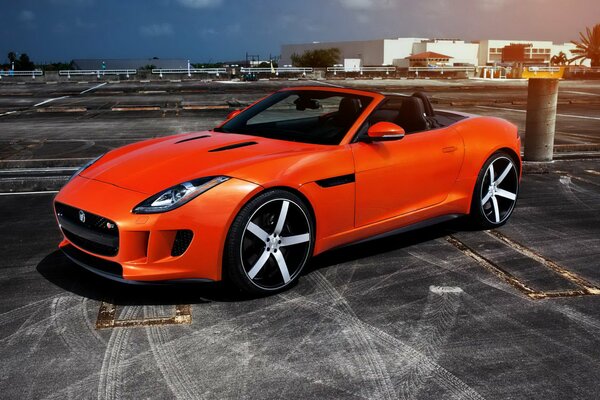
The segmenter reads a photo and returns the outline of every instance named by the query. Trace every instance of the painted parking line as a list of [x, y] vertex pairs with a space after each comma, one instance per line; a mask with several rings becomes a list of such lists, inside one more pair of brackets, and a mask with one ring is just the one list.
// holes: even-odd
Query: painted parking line
[[475, 248], [467, 244], [453, 235], [447, 236], [446, 241], [467, 256], [473, 259], [483, 267], [533, 300], [568, 297], [596, 295], [600, 295], [600, 288], [578, 275], [570, 271], [564, 267], [496, 230], [489, 230], [483, 232], [506, 246], [531, 259], [543, 266], [553, 271], [563, 278], [579, 288], [574, 289], [551, 291], [546, 291], [538, 290], [528, 285], [520, 279], [493, 261], [482, 254]]
[[116, 314], [117, 306], [107, 302], [102, 302], [100, 306], [96, 323], [96, 329], [101, 329], [123, 327], [137, 327], [163, 325], [180, 325], [184, 324], [188, 325], [192, 323], [191, 306], [190, 304], [175, 305], [175, 314], [172, 316], [150, 318], [130, 319], [120, 319], [116, 318]]
[[575, 91], [571, 91], [568, 90], [564, 91], [560, 91], [563, 93], [568, 93], [584, 95], [593, 96], [600, 96], [600, 94], [596, 93], [587, 92]]
[[[520, 113], [524, 113], [528, 112], [526, 110], [522, 110], [510, 108], [497, 107], [491, 106], [475, 106], [478, 108], [491, 109], [509, 111]], [[561, 117], [576, 118], [581, 119], [596, 120], [600, 120], [600, 117], [594, 117], [577, 115], [567, 114], [559, 114], [557, 113], [556, 115]]]
[[70, 172], [75, 171], [79, 169], [79, 167], [43, 167], [39, 168], [8, 168], [0, 170], [0, 174], [25, 174], [38, 173], [42, 173], [49, 172], [47, 173], [58, 172], [64, 172], [62, 171]]
[[5, 196], [30, 195], [51, 194], [55, 194], [59, 192], [56, 190], [54, 191], [39, 191], [19, 192], [0, 192], [0, 196]]
[[61, 97], [48, 99], [39, 103], [36, 104], [32, 107], [37, 107], [51, 102], [63, 99], [70, 97], [71, 96], [63, 96]]
[[107, 84], [109, 82], [105, 82], [85, 90], [79, 93], [80, 94], [84, 94], [91, 91], [95, 90]]

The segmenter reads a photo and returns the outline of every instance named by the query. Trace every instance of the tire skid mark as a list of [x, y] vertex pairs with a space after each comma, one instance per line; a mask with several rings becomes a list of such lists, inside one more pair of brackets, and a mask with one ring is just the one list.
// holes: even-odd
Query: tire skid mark
[[380, 341], [382, 344], [388, 346], [389, 351], [394, 351], [410, 363], [425, 363], [431, 370], [431, 377], [436, 379], [437, 383], [452, 392], [452, 398], [471, 399], [483, 400], [484, 398], [472, 388], [443, 367], [436, 363], [420, 352], [397, 338], [376, 327], [366, 323], [354, 316], [342, 312], [328, 305], [323, 304], [325, 301], [316, 296], [315, 300], [307, 297], [295, 298], [300, 306], [346, 324], [354, 323], [359, 325], [369, 334], [372, 339]]
[[[317, 319], [311, 319], [310, 324], [311, 322], [311, 327], [309, 331], [303, 335], [302, 340], [298, 341], [296, 345], [290, 349], [286, 355], [283, 359], [286, 362], [301, 349], [305, 346], [309, 338], [314, 337], [315, 333], [322, 323], [324, 319], [323, 315], [318, 315]], [[285, 386], [281, 390], [282, 395], [287, 392], [290, 387], [290, 384], [286, 382]], [[242, 399], [242, 396], [238, 397]]]
[[86, 332], [81, 330], [82, 323], [86, 324], [85, 319], [86, 311], [85, 304], [87, 299], [68, 296], [61, 296], [55, 300], [55, 306], [52, 310], [52, 324], [54, 333], [62, 340], [73, 356], [89, 358], [89, 349], [99, 343], [101, 344], [105, 342], [101, 340], [96, 343], [89, 343], [88, 339], [90, 335], [96, 339], [98, 339], [97, 335], [92, 334], [93, 331]]
[[[362, 326], [356, 324], [351, 322], [346, 325], [351, 331], [351, 336], [346, 338], [356, 342], [357, 354], [360, 358], [364, 358], [364, 365], [368, 370], [369, 377], [375, 377], [376, 393], [377, 398], [393, 399], [397, 398], [391, 379], [381, 356], [370, 340], [368, 332], [364, 330]], [[321, 290], [329, 300], [333, 301], [332, 307], [339, 307], [343, 313], [358, 319], [349, 304], [320, 272], [317, 271], [309, 276], [316, 288]], [[364, 380], [369, 382], [369, 378]]]
[[[197, 386], [197, 382], [202, 382], [202, 376], [197, 376], [193, 377], [188, 374], [186, 366], [178, 359], [178, 352], [172, 348], [173, 342], [165, 340], [163, 327], [153, 325], [144, 327], [146, 333], [152, 354], [157, 365], [164, 379], [172, 394], [178, 399], [203, 399], [205, 397], [201, 388]], [[147, 306], [143, 308], [145, 316], [153, 316], [152, 308]]]
[[[489, 305], [474, 297], [465, 293], [464, 295], [466, 299], [470, 300], [471, 304], [482, 308], [484, 312], [470, 314], [474, 319], [478, 320], [481, 325], [491, 325], [490, 320], [487, 316], [484, 317], [485, 313], [490, 312], [500, 319], [516, 328], [520, 332], [528, 332], [530, 336], [535, 336], [542, 339], [547, 343], [551, 343], [556, 346], [565, 349], [570, 353], [575, 353], [581, 357], [587, 359], [593, 363], [597, 363], [597, 358], [568, 345], [561, 341], [556, 340], [534, 328], [528, 326], [519, 321], [508, 314], [489, 307]], [[551, 372], [549, 368], [545, 370], [553, 374], [559, 378], [562, 378], [559, 374]], [[536, 352], [544, 357], [547, 353]]]
[[[305, 304], [306, 297], [285, 298], [278, 294], [276, 302], [210, 326], [192, 332], [188, 335], [163, 342], [163, 346], [167, 346], [174, 350], [178, 349], [189, 352], [199, 349], [220, 346], [226, 347], [228, 351], [239, 354], [244, 353], [247, 349], [237, 349], [237, 342], [229, 339], [234, 335], [256, 328], [252, 322], [266, 311], [275, 311], [280, 310], [284, 312], [291, 307], [309, 311], [313, 314], [322, 315], [325, 319], [340, 320], [335, 314], [332, 318], [324, 313], [317, 313]], [[79, 397], [89, 394], [86, 388], [91, 387], [96, 382], [106, 382], [106, 371], [111, 348], [107, 348], [102, 370], [98, 372], [94, 372], [86, 377], [75, 382], [45, 398], [52, 399], [64, 399], [71, 392], [79, 393]], [[334, 389], [351, 397], [357, 397], [370, 398], [361, 396], [348, 390], [347, 385], [343, 385], [343, 382], [333, 382], [327, 381], [315, 382], [315, 378], [307, 377], [307, 371], [301, 372], [290, 368], [279, 360], [274, 360], [271, 373], [279, 372], [283, 376], [302, 379], [308, 384], [316, 384]], [[151, 349], [136, 353], [122, 365], [137, 365], [148, 360], [152, 356]], [[128, 328], [114, 328], [109, 341], [111, 347], [115, 341], [113, 337], [119, 331], [126, 332], [132, 330]], [[101, 388], [101, 383], [97, 386]]]
[[579, 323], [589, 332], [593, 334], [595, 339], [598, 340], [598, 333], [600, 333], [600, 321], [592, 317], [570, 307], [566, 306], [559, 306], [554, 309], [559, 312], [566, 316], [568, 318], [574, 321]]
[[578, 197], [575, 193], [573, 189], [575, 185], [572, 182], [572, 177], [564, 176], [560, 178], [561, 188], [566, 197], [573, 203], [577, 204], [589, 210], [594, 210], [594, 207], [592, 207]]
[[95, 322], [91, 320], [88, 311], [87, 313], [88, 308], [87, 304], [91, 301], [87, 298], [83, 298], [82, 311], [85, 323], [89, 331], [94, 335], [98, 342], [106, 346], [107, 342], [99, 333], [95, 326]]
[[[248, 354], [248, 344], [231, 338], [254, 330], [263, 329], [260, 322], [256, 322], [256, 315], [268, 310], [276, 314], [269, 313], [270, 319], [280, 311], [284, 313], [289, 313], [289, 307], [305, 309], [305, 307], [300, 307], [298, 303], [302, 298], [295, 299], [282, 301], [243, 315], [238, 316], [200, 331], [196, 331], [187, 336], [169, 341], [165, 341], [164, 346], [169, 347], [173, 353], [179, 349], [179, 357], [185, 357], [188, 353], [198, 351], [195, 349], [222, 347], [227, 351], [243, 357]], [[339, 386], [334, 382], [315, 382], [319, 376], [307, 376], [308, 371], [300, 372], [291, 368], [281, 359], [272, 360], [271, 368], [273, 373], [277, 370], [281, 371], [279, 376], [293, 376], [304, 380], [309, 384], [319, 384], [353, 396], [358, 395], [350, 391], [344, 386]], [[211, 360], [213, 364], [218, 365], [231, 358], [226, 353], [222, 356]], [[206, 386], [207, 390], [212, 390], [211, 382], [207, 382]], [[240, 321], [236, 324], [232, 324], [233, 321]], [[136, 356], [142, 357], [143, 353]], [[198, 379], [197, 374], [193, 378]], [[249, 322], [243, 321], [245, 318]], [[364, 396], [357, 397], [370, 398]]]
[[54, 399], [58, 400], [71, 399], [75, 399], [90, 398], [90, 395], [93, 394], [93, 390], [89, 390], [95, 385], [99, 375], [97, 371], [90, 374], [84, 378], [79, 380], [78, 381], [67, 386], [58, 391], [49, 394], [42, 398], [42, 400], [52, 400]]
[[[440, 356], [442, 346], [446, 343], [456, 321], [458, 311], [461, 301], [461, 292], [435, 292], [430, 288], [425, 309], [424, 309], [421, 320], [416, 330], [414, 330], [410, 340], [417, 351], [419, 351], [427, 357], [433, 362], [437, 362]], [[402, 380], [401, 385], [402, 398], [411, 399], [419, 397], [419, 393], [423, 388], [432, 371], [431, 364], [427, 364], [417, 363], [412, 365], [409, 371], [408, 379]]]
[[[515, 291], [513, 286], [506, 284], [502, 281], [497, 279], [493, 276], [486, 274], [479, 277], [475, 276], [467, 271], [467, 268], [453, 269], [448, 267], [455, 266], [456, 263], [452, 263], [433, 258], [428, 254], [420, 254], [415, 252], [411, 252], [411, 255], [425, 262], [449, 272], [456, 273], [471, 279], [475, 278], [479, 282], [485, 285], [504, 292], [511, 295], [525, 298], [529, 298], [520, 291]], [[469, 263], [464, 262], [462, 253], [457, 252], [460, 258], [457, 257], [458, 262], [460, 262], [464, 265], [468, 265], [469, 269], [473, 264], [470, 263], [472, 259], [468, 258]], [[437, 242], [447, 246], [452, 246], [453, 251], [457, 250], [444, 239], [436, 239]], [[476, 263], [474, 259], [472, 263]]]
[[[99, 376], [97, 395], [97, 399], [117, 399], [121, 397], [120, 393], [122, 377], [121, 375], [123, 364], [123, 352], [126, 348], [127, 343], [131, 335], [131, 329], [123, 328], [114, 328], [111, 333], [105, 352]], [[125, 308], [122, 318], [133, 318], [137, 312], [139, 307], [135, 306], [130, 306]]]
[[[370, 294], [375, 291], [383, 289], [399, 283], [393, 280], [398, 276], [407, 273], [408, 269], [416, 265], [416, 263], [413, 259], [408, 262], [401, 263], [403, 267], [383, 277], [379, 276], [368, 278], [358, 283], [367, 283], [366, 280], [370, 281], [369, 287], [365, 290], [360, 290], [362, 287], [358, 287], [360, 294], [360, 296], [364, 296]], [[352, 291], [355, 291], [357, 286], [352, 286]], [[374, 279], [375, 284], [371, 284], [371, 283]]]
[[28, 304], [11, 310], [0, 314], [0, 326], [8, 324], [25, 317], [30, 315], [31, 311], [37, 311], [42, 307], [43, 303], [52, 302], [56, 296], [52, 296]]
[[[45, 318], [39, 319], [32, 323], [32, 321], [46, 308], [40, 308], [33, 312], [21, 325], [17, 330], [8, 336], [0, 339], [0, 343], [5, 342], [9, 345], [11, 345], [17, 340], [23, 340], [26, 336], [35, 335], [39, 335], [41, 331], [45, 332], [52, 323], [54, 316], [51, 315]], [[69, 308], [60, 312], [70, 312]], [[54, 307], [54, 298], [50, 306]]]

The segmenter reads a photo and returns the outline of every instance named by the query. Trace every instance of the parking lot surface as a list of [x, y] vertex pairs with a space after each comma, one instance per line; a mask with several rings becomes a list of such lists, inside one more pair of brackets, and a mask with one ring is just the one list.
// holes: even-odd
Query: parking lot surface
[[[3, 398], [194, 398], [221, 399], [260, 398], [595, 399], [600, 388], [600, 227], [600, 162], [595, 158], [579, 158], [575, 152], [540, 169], [526, 168], [517, 207], [508, 224], [495, 231], [472, 231], [463, 220], [327, 252], [311, 261], [297, 285], [283, 293], [263, 298], [245, 298], [222, 283], [204, 284], [133, 286], [103, 280], [70, 263], [56, 248], [61, 238], [51, 209], [54, 193], [75, 166], [111, 148], [145, 138], [212, 127], [232, 109], [261, 97], [282, 83], [259, 82], [246, 84], [206, 83], [167, 85], [147, 90], [167, 93], [139, 93], [141, 84], [123, 83], [132, 93], [102, 93], [110, 84], [88, 94], [76, 94], [95, 85], [0, 85], [0, 114], [17, 111], [0, 117], [0, 252], [2, 259], [0, 270], [0, 388]], [[593, 96], [565, 93], [563, 99], [576, 102], [559, 106], [558, 130], [564, 144], [598, 144], [598, 109]], [[469, 90], [472, 105], [452, 105], [450, 97], [459, 97], [460, 86], [424, 82], [440, 100], [439, 107], [502, 116], [524, 127], [523, 104], [490, 105], [489, 89]], [[566, 88], [574, 92], [599, 93], [595, 85]], [[409, 93], [417, 88], [401, 82], [390, 90]], [[516, 97], [527, 93], [524, 85], [507, 88]], [[63, 96], [72, 96], [36, 107], [39, 102]], [[119, 104], [126, 104], [134, 111], [115, 111]], [[39, 108], [64, 107], [40, 112]]]

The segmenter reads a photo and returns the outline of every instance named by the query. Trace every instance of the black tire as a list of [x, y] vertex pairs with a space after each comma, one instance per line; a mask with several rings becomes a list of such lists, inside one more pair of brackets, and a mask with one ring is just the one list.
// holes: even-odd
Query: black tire
[[517, 163], [511, 155], [502, 151], [493, 154], [484, 164], [478, 176], [472, 197], [470, 216], [471, 221], [475, 227], [485, 229], [491, 229], [499, 227], [505, 224], [513, 211], [517, 200], [519, 188], [519, 175]]
[[224, 248], [223, 271], [225, 278], [243, 292], [253, 295], [265, 295], [277, 292], [288, 288], [296, 282], [302, 270], [312, 255], [314, 244], [314, 224], [311, 212], [301, 198], [290, 192], [278, 189], [264, 192], [248, 202], [240, 211], [231, 225]]

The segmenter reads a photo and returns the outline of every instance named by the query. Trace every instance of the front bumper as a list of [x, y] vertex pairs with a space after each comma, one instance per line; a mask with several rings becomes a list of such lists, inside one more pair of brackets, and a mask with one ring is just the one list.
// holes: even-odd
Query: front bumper
[[[232, 179], [204, 193], [181, 207], [165, 213], [138, 215], [131, 212], [132, 208], [149, 196], [109, 184], [81, 177], [76, 177], [56, 195], [55, 204], [62, 204], [93, 216], [94, 220], [116, 224], [116, 234], [108, 234], [82, 222], [80, 227], [75, 217], [67, 222], [62, 215], [57, 217], [64, 239], [59, 246], [73, 261], [93, 272], [111, 279], [126, 281], [165, 281], [187, 279], [216, 281], [221, 279], [222, 252], [230, 224], [242, 205], [250, 198], [260, 191], [260, 186], [242, 180]], [[178, 233], [183, 231], [191, 232], [191, 241], [183, 252], [174, 251]], [[102, 245], [115, 243], [115, 236], [117, 243], [115, 254], [104, 252], [88, 243], [103, 240]], [[113, 265], [108, 274], [106, 270], [107, 265]], [[74, 229], [79, 234], [73, 235]]]

